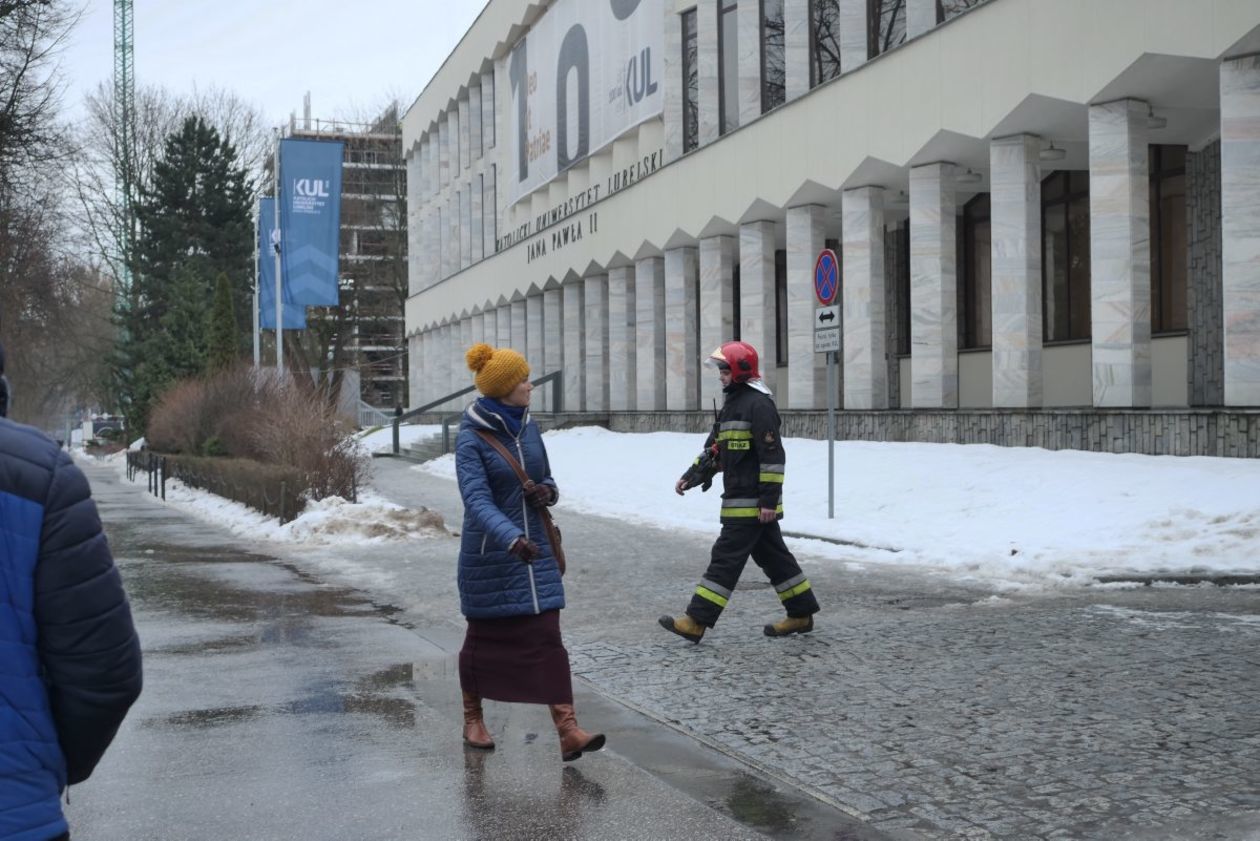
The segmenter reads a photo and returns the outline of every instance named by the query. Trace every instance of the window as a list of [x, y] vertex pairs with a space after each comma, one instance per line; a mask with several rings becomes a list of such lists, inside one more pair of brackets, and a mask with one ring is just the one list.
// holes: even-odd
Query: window
[[1089, 189], [1088, 171], [1058, 171], [1042, 181], [1043, 291], [1043, 335], [1046, 342], [1089, 339], [1091, 334]]
[[694, 8], [685, 12], [681, 16], [682, 35], [683, 121], [683, 153], [697, 149], [699, 132], [698, 109], [699, 88], [698, 81], [698, 47], [697, 12]]
[[718, 7], [719, 97], [719, 125], [721, 135], [739, 126], [738, 69], [738, 51], [737, 4], [728, 0], [720, 0]]
[[783, 250], [775, 250], [775, 314], [776, 336], [776, 365], [787, 365], [789, 356], [788, 347], [789, 330], [788, 325], [787, 264], [787, 252]]
[[873, 58], [905, 42], [906, 38], [906, 0], [867, 0], [868, 20], [868, 57]]
[[811, 88], [839, 76], [841, 72], [840, 49], [840, 23], [839, 0], [810, 0], [810, 84]]
[[1149, 151], [1150, 173], [1151, 306], [1152, 333], [1180, 331], [1187, 329], [1187, 280], [1188, 260], [1185, 157], [1186, 146], [1150, 146]]
[[909, 219], [897, 224], [895, 245], [896, 261], [893, 270], [893, 281], [895, 285], [894, 301], [896, 305], [897, 333], [897, 355], [911, 356], [911, 334], [910, 291], [911, 283], [910, 260], [910, 228]]
[[963, 315], [961, 347], [966, 349], [988, 347], [992, 345], [991, 314], [991, 208], [989, 193], [978, 195], [966, 204], [963, 211], [963, 252], [964, 256], [963, 275]]
[[938, 23], [951, 19], [974, 7], [979, 5], [986, 0], [937, 0], [937, 17]]
[[786, 99], [786, 67], [784, 15], [784, 0], [760, 0], [761, 10], [761, 112], [765, 113], [785, 103]]
[[741, 337], [741, 293], [740, 289], [741, 283], [741, 267], [737, 259], [732, 270], [732, 341], [739, 341]]

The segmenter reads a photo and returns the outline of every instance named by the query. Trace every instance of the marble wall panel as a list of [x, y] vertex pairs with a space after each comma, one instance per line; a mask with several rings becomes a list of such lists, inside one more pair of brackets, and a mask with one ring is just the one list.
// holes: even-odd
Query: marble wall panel
[[584, 409], [589, 412], [603, 412], [609, 409], [610, 386], [609, 371], [610, 364], [608, 334], [609, 320], [608, 297], [608, 276], [604, 274], [587, 276], [584, 280], [584, 303], [585, 323], [584, 327], [585, 351], [585, 398]]
[[1043, 397], [1042, 348], [1042, 268], [1040, 172], [1039, 157], [1041, 140], [1029, 134], [994, 139], [990, 144], [991, 186], [991, 301], [993, 405], [999, 408], [1029, 408], [1041, 406]]
[[637, 358], [636, 316], [635, 305], [635, 270], [633, 266], [612, 268], [608, 273], [609, 408], [614, 411], [633, 410], [637, 405], [636, 382], [635, 374]]
[[666, 404], [664, 259], [659, 257], [646, 257], [635, 262], [635, 296], [637, 352], [636, 375], [636, 408], [640, 411], [664, 410]]
[[693, 410], [699, 407], [699, 381], [700, 355], [697, 330], [699, 282], [698, 275], [698, 252], [696, 248], [685, 247], [666, 250], [665, 255], [666, 402], [666, 408], [670, 410]]
[[916, 408], [956, 408], [958, 403], [956, 226], [955, 165], [948, 163], [934, 163], [912, 168], [910, 172], [911, 284], [911, 407]]
[[1221, 207], [1223, 300], [1225, 316], [1224, 354], [1224, 399], [1227, 406], [1260, 406], [1260, 54], [1222, 61], [1220, 72], [1221, 90]]
[[572, 279], [563, 286], [563, 305], [564, 391], [563, 406], [565, 411], [585, 411], [586, 366], [585, 329], [586, 312], [584, 302], [584, 282], [580, 279]]
[[1089, 110], [1091, 305], [1093, 400], [1096, 407], [1148, 407], [1151, 402], [1151, 353], [1149, 199], [1147, 103], [1130, 99], [1092, 105]]
[[[734, 314], [734, 275], [738, 262], [738, 239], [728, 236], [715, 236], [701, 239], [699, 250], [699, 296], [700, 336], [699, 349], [702, 360], [725, 342], [732, 340], [735, 334]], [[701, 374], [701, 408], [709, 407], [715, 399], [720, 406], [722, 399], [721, 385], [712, 369], [703, 368]]]
[[740, 291], [740, 339], [754, 346], [758, 353], [762, 378], [773, 391], [777, 388], [776, 352], [775, 247], [776, 243], [775, 223], [770, 221], [757, 221], [741, 224], [739, 231]]
[[842, 195], [843, 221], [843, 303], [842, 307], [843, 335], [843, 408], [848, 409], [887, 409], [887, 367], [885, 363], [885, 259], [884, 238], [885, 230], [883, 189], [879, 187], [860, 187], [844, 191]]
[[786, 77], [786, 99], [790, 101], [806, 93], [810, 88], [810, 55], [811, 51], [809, 10], [810, 0], [784, 0]]
[[814, 268], [819, 254], [825, 245], [825, 226], [828, 209], [817, 204], [788, 208], [786, 218], [788, 324], [788, 395], [790, 408], [826, 408], [826, 355], [814, 352], [814, 320], [818, 304], [814, 287]]

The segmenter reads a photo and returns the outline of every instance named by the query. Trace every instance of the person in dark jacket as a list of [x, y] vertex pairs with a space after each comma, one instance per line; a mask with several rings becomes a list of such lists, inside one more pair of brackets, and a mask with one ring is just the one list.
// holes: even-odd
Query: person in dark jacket
[[778, 521], [783, 517], [782, 493], [786, 458], [781, 439], [780, 418], [769, 390], [760, 379], [757, 351], [746, 342], [727, 342], [713, 352], [705, 363], [717, 368], [725, 397], [717, 423], [706, 441], [701, 457], [674, 485], [679, 496], [698, 483], [706, 490], [716, 470], [723, 473], [721, 532], [712, 549], [710, 564], [695, 591], [683, 617], [661, 616], [659, 625], [697, 644], [707, 628], [713, 628], [732, 595], [750, 555], [771, 581], [788, 616], [764, 627], [764, 634], [773, 638], [813, 631], [813, 614], [820, 610], [810, 583], [784, 542]]
[[[559, 499], [540, 432], [527, 413], [532, 389], [527, 361], [517, 351], [476, 343], [465, 355], [481, 397], [465, 409], [456, 443], [457, 479], [465, 509], [458, 565], [458, 583], [462, 612], [468, 621], [467, 635], [458, 660], [464, 708], [464, 743], [470, 747], [488, 750], [495, 746], [483, 720], [482, 700], [548, 704], [558, 733], [564, 762], [604, 747], [606, 737], [587, 733], [578, 726], [574, 712], [569, 659], [560, 635], [559, 612], [565, 605], [561, 571], [539, 512]], [[486, 433], [502, 445], [529, 477], [528, 487], [520, 481], [514, 466], [481, 435]]]
[[[0, 838], [12, 841], [45, 841], [68, 838], [68, 826], [60, 806], [61, 791], [90, 777], [141, 689], [141, 654], [128, 603], [84, 475], [55, 443], [36, 430], [0, 417]], [[0, 349], [0, 372], [3, 376], [3, 353]]]

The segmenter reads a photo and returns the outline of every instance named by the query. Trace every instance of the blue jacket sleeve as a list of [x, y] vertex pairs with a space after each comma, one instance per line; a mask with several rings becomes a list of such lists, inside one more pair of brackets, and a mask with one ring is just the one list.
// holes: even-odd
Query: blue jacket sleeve
[[114, 737], [127, 712], [140, 693], [142, 682], [141, 651], [130, 611], [86, 478], [66, 453], [60, 453], [48, 491], [35, 576], [35, 618], [38, 630], [38, 648], [48, 687], [52, 713], [67, 766], [67, 783], [75, 784], [88, 778]]
[[458, 484], [466, 511], [486, 534], [490, 535], [499, 548], [506, 550], [524, 533], [523, 529], [512, 521], [496, 504], [490, 482], [475, 433], [464, 432], [457, 438], [456, 451], [456, 465]]

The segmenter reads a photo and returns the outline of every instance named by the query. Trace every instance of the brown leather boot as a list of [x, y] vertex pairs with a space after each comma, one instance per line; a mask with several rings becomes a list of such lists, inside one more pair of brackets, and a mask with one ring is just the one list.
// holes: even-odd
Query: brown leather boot
[[573, 704], [561, 704], [559, 705], [550, 705], [550, 711], [560, 739], [562, 758], [565, 762], [576, 760], [585, 752], [592, 752], [601, 750], [606, 741], [604, 734], [590, 734], [580, 728], [576, 720]]
[[483, 721], [483, 715], [480, 697], [468, 692], [463, 692], [464, 725], [463, 740], [466, 746], [482, 750], [491, 750], [495, 749], [495, 744]]

